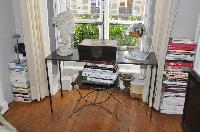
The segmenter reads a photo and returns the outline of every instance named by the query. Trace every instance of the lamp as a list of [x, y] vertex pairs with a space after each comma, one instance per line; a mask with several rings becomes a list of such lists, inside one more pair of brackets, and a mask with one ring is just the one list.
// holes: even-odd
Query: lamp
[[21, 34], [14, 34], [13, 33], [12, 38], [16, 38], [17, 40], [16, 53], [17, 51], [17, 64], [21, 63], [20, 62], [19, 51], [19, 47], [18, 43], [19, 45], [18, 40], [21, 36], [19, 35]]
[[[144, 46], [148, 47], [151, 47], [148, 45], [151, 45], [151, 37], [147, 34], [147, 31], [145, 25], [141, 23], [138, 23], [131, 25], [128, 32], [129, 32], [129, 33], [132, 37], [141, 39], [142, 38], [145, 36], [147, 36], [147, 40], [148, 38], [150, 41], [148, 43], [144, 43], [147, 44]], [[143, 46], [142, 42], [141, 41], [139, 47], [135, 46], [137, 47], [131, 52], [131, 54], [124, 56], [128, 59], [137, 60], [143, 60], [148, 57], [149, 53], [150, 55], [151, 48], [148, 50], [150, 51], [145, 52], [143, 49], [144, 44]]]

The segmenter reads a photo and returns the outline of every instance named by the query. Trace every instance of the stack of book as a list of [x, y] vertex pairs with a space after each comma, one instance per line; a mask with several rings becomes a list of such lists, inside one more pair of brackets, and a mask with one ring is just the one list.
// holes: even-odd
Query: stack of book
[[83, 79], [82, 82], [85, 83], [93, 84], [104, 85], [110, 85], [114, 84], [114, 83], [118, 76], [118, 66], [115, 62], [114, 64], [110, 62], [96, 62], [92, 61], [94, 62], [87, 62], [83, 69], [82, 74]]
[[172, 114], [182, 114], [184, 105], [186, 89], [187, 87], [188, 77], [188, 73], [190, 68], [193, 67], [193, 64], [195, 52], [197, 45], [194, 41], [187, 39], [173, 39], [169, 42], [167, 51], [165, 64], [163, 74], [163, 82], [162, 95], [160, 109], [161, 113]]
[[8, 65], [10, 73], [10, 82], [13, 89], [13, 94], [15, 102], [16, 101], [26, 102], [30, 102], [31, 100], [30, 88], [30, 84], [29, 80], [27, 64], [26, 60], [23, 60], [19, 63], [18, 64], [16, 60], [13, 61], [8, 64]]

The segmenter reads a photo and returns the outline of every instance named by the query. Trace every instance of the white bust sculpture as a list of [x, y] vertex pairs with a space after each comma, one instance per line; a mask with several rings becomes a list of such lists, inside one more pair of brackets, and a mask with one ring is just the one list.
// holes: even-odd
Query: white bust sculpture
[[52, 23], [56, 25], [60, 31], [60, 37], [62, 41], [58, 43], [58, 47], [57, 54], [61, 56], [68, 56], [72, 54], [73, 52], [71, 48], [71, 35], [74, 34], [74, 27], [75, 23], [74, 21], [74, 17], [73, 13], [69, 10], [68, 10], [66, 11], [65, 11], [59, 14], [55, 17], [53, 17], [52, 22]]

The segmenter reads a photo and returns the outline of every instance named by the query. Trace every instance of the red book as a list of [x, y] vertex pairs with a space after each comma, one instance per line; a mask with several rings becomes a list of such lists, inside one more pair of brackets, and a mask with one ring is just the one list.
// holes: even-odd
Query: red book
[[193, 67], [193, 63], [183, 62], [165, 62], [165, 65], [174, 66], [178, 66], [189, 67]]
[[198, 44], [194, 43], [189, 44], [187, 43], [177, 43], [169, 42], [168, 45], [181, 46], [194, 46], [194, 47]]
[[192, 44], [178, 43], [173, 43], [169, 42], [168, 46], [168, 50], [183, 50], [192, 51], [196, 49], [197, 48], [197, 44]]

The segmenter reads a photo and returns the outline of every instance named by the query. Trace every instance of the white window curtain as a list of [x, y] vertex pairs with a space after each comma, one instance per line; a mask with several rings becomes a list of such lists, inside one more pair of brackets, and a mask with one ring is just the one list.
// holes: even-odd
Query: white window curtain
[[200, 12], [198, 18], [197, 30], [195, 38], [196, 38], [197, 44], [197, 48], [195, 58], [194, 66], [194, 70], [200, 75]]
[[198, 42], [198, 46], [197, 47], [195, 59], [194, 65], [194, 69], [200, 76], [200, 36], [199, 34]]
[[[27, 60], [29, 72], [29, 76], [31, 87], [30, 86], [31, 91], [31, 95], [33, 100], [37, 99], [38, 101], [41, 99], [45, 98], [45, 96], [48, 96], [47, 82], [45, 64], [45, 58], [50, 52], [50, 47], [49, 32], [48, 21], [47, 0], [20, 0], [21, 12], [23, 28], [24, 36], [24, 41], [26, 48], [27, 56]], [[51, 83], [52, 81], [52, 76], [51, 78], [52, 72], [51, 65], [49, 65], [50, 81]]]
[[[161, 94], [162, 86], [162, 79], [164, 66], [165, 60], [165, 56], [167, 49], [167, 47], [171, 31], [172, 31], [173, 25], [175, 18], [176, 11], [178, 6], [179, 0], [156, 0], [155, 8], [154, 21], [153, 33], [152, 40], [152, 44], [154, 48], [154, 52], [155, 52], [158, 63], [158, 73], [156, 86], [155, 90], [155, 97], [154, 108], [158, 110], [159, 110]], [[148, 101], [149, 84], [150, 76], [150, 67], [148, 67], [145, 81], [145, 86], [143, 96], [143, 101], [146, 102]], [[152, 104], [151, 99], [152, 101], [154, 83], [155, 77], [155, 69], [153, 70], [152, 87], [151, 85], [152, 88], [150, 92], [150, 100], [149, 105], [151, 106]]]

